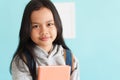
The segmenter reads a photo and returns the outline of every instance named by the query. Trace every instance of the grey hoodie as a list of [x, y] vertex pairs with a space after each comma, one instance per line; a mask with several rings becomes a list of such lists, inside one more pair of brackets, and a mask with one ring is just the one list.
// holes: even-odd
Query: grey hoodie
[[[65, 62], [64, 56], [63, 53], [64, 55], [63, 47], [60, 45], [55, 45], [55, 46], [49, 55], [45, 50], [44, 50], [38, 46], [35, 47], [34, 50], [36, 57], [36, 68], [37, 70], [38, 66], [43, 66], [58, 65], [66, 65]], [[26, 65], [21, 59], [19, 60], [19, 66], [16, 65], [16, 62], [18, 63], [16, 60], [15, 62], [15, 59], [14, 58], [12, 65], [12, 76], [13, 80], [32, 80], [32, 76], [31, 76], [27, 66]], [[71, 75], [70, 80], [80, 80], [79, 69], [78, 61], [76, 59], [74, 55], [75, 60], [74, 64], [74, 68], [75, 68]]]

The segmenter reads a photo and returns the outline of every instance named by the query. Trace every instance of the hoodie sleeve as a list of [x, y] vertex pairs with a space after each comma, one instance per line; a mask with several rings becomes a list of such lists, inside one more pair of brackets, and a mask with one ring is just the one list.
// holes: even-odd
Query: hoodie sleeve
[[[12, 65], [12, 80], [32, 80], [32, 78], [28, 69], [28, 68], [25, 63], [21, 60], [20, 59], [17, 63], [15, 60], [13, 60]], [[17, 64], [19, 61], [19, 67]]]
[[74, 67], [72, 72], [70, 80], [80, 80], [80, 79], [79, 66], [78, 61], [75, 57], [76, 56], [72, 56], [74, 57], [73, 68]]

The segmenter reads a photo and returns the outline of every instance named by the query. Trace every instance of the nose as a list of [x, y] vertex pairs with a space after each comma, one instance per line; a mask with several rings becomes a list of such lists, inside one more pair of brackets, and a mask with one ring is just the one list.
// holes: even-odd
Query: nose
[[45, 35], [48, 34], [48, 30], [46, 26], [43, 26], [39, 29], [41, 29], [40, 32], [41, 35]]

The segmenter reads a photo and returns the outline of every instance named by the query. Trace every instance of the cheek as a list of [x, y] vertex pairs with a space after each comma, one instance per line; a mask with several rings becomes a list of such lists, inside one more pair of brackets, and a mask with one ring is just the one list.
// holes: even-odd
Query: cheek
[[52, 33], [56, 38], [57, 34], [57, 29], [53, 29], [52, 32]]
[[31, 38], [32, 40], [36, 38], [38, 35], [38, 33], [37, 32], [33, 30], [32, 32], [31, 30]]
[[32, 39], [35, 35], [35, 34], [32, 30], [31, 32], [31, 37]]
[[39, 34], [39, 31], [38, 30], [34, 30], [34, 28], [31, 32], [31, 36], [32, 34], [34, 36]]
[[35, 37], [35, 36], [32, 32], [31, 34], [31, 38], [34, 43]]

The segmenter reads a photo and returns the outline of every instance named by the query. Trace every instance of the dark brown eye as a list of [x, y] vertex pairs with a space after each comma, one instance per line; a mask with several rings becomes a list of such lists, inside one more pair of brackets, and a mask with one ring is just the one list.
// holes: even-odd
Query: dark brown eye
[[54, 25], [54, 23], [48, 23], [47, 26], [50, 27]]
[[38, 24], [34, 24], [33, 23], [32, 28], [39, 28], [39, 25]]

